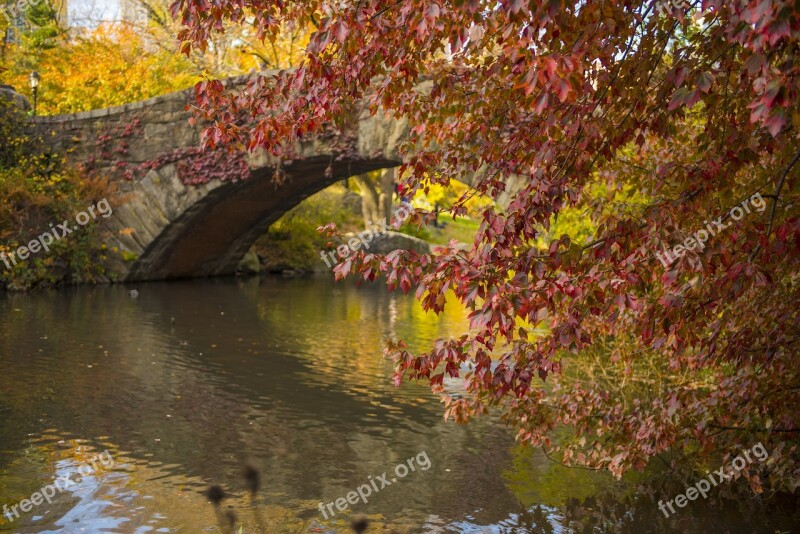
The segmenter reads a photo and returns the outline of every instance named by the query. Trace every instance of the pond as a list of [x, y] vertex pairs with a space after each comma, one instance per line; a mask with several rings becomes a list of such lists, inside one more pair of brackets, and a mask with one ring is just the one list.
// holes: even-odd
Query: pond
[[[692, 503], [667, 521], [653, 502], [673, 497], [648, 488], [640, 474], [617, 481], [607, 474], [565, 468], [546, 459], [538, 450], [515, 446], [512, 432], [491, 415], [464, 426], [442, 420], [442, 404], [421, 384], [392, 385], [392, 364], [381, 355], [386, 338], [406, 339], [413, 350], [425, 348], [438, 338], [463, 333], [467, 317], [453, 306], [442, 318], [424, 314], [411, 295], [394, 294], [377, 285], [336, 284], [326, 278], [265, 278], [141, 284], [133, 295], [121, 285], [0, 296], [0, 504], [10, 508], [37, 493], [41, 498], [0, 518], [1, 532], [218, 532], [235, 513], [236, 532], [347, 532], [352, 516], [367, 516], [372, 524], [368, 532], [789, 532], [797, 522], [797, 510], [779, 501], [709, 499]], [[246, 465], [259, 470], [261, 487], [252, 501], [241, 473]], [[213, 484], [222, 485], [227, 495], [216, 510], [204, 493]]]

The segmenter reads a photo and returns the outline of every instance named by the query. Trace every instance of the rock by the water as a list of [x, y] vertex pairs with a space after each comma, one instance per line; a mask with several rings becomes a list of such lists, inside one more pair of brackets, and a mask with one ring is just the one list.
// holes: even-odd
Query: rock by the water
[[[371, 240], [367, 251], [371, 253], [384, 254], [397, 250], [412, 250], [421, 253], [430, 253], [431, 249], [430, 244], [421, 239], [401, 233], [392, 231], [386, 231]], [[357, 237], [357, 234], [348, 234], [347, 237]]]
[[261, 270], [261, 262], [255, 251], [250, 250], [242, 259], [238, 265], [236, 271], [240, 274], [244, 274], [248, 275], [253, 274], [258, 274]]

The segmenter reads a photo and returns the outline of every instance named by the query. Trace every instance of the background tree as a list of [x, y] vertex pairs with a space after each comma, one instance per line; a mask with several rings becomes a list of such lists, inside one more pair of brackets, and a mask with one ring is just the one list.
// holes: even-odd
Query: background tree
[[79, 23], [90, 27], [67, 28], [61, 2], [46, 0], [27, 3], [22, 11], [15, 8], [21, 3], [8, 1], [5, 10], [13, 5], [19, 16], [13, 22], [4, 17], [0, 18], [0, 29], [6, 36], [1, 45], [0, 64], [8, 69], [0, 80], [31, 96], [27, 78], [32, 69], [42, 74], [39, 114], [64, 113], [105, 107], [146, 99], [161, 94], [190, 87], [202, 76], [232, 76], [256, 70], [286, 68], [298, 63], [308, 41], [311, 25], [286, 31], [268, 41], [259, 40], [252, 25], [228, 24], [226, 33], [217, 35], [205, 50], [193, 53], [187, 58], [179, 56], [179, 43], [175, 38], [178, 29], [169, 12], [167, 3], [156, 0], [137, 0], [144, 15], [124, 20], [103, 20], [104, 13], [89, 11]]
[[123, 26], [103, 25], [94, 31], [60, 42], [55, 46], [39, 50], [34, 54], [24, 47], [15, 48], [10, 54], [10, 70], [2, 75], [2, 79], [22, 92], [29, 93], [28, 78], [31, 69], [41, 73], [38, 110], [40, 114], [68, 113], [101, 108], [142, 100], [165, 93], [191, 87], [199, 78], [188, 61], [177, 54], [162, 50], [149, 51], [146, 40], [131, 29]]
[[65, 34], [66, 30], [59, 15], [62, 9], [62, 4], [56, 0], [40, 0], [36, 2], [24, 2], [13, 0], [3, 0], [0, 4], [0, 34], [2, 38], [0, 42], [0, 64], [6, 64], [9, 59], [8, 54], [14, 50], [24, 50], [28, 56], [34, 54], [39, 50], [50, 48], [55, 45], [57, 39]]

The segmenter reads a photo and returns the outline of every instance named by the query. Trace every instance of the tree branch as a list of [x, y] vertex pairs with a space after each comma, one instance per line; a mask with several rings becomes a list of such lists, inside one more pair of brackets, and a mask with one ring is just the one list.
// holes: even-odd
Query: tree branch
[[774, 218], [780, 194], [786, 179], [793, 166], [800, 160], [800, 150], [797, 153], [784, 171], [777, 185], [770, 213], [769, 223], [766, 235], [766, 239], [768, 240], [773, 227]]

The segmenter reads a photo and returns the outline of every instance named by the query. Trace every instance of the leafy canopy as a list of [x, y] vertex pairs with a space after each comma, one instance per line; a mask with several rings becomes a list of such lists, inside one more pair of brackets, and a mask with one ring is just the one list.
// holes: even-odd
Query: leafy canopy
[[[359, 273], [369, 280], [384, 272], [391, 287], [414, 288], [426, 309], [441, 312], [450, 291], [471, 311], [471, 330], [459, 339], [440, 341], [426, 354], [411, 354], [400, 341], [387, 347], [397, 364], [397, 378], [422, 379], [444, 395], [447, 415], [462, 421], [495, 405], [518, 430], [518, 440], [538, 446], [561, 461], [622, 473], [666, 452], [704, 456], [720, 450], [729, 455], [760, 440], [772, 454], [766, 473], [772, 486], [794, 488], [797, 484], [800, 383], [797, 176], [800, 87], [798, 3], [785, 0], [707, 0], [690, 2], [582, 0], [568, 4], [557, 0], [425, 0], [369, 1], [177, 0], [171, 8], [185, 26], [180, 35], [185, 51], [204, 46], [226, 22], [252, 22], [260, 38], [269, 39], [288, 27], [316, 25], [300, 68], [253, 81], [243, 92], [230, 93], [216, 80], [197, 87], [198, 105], [214, 123], [207, 133], [208, 141], [265, 148], [277, 156], [290, 154], [294, 143], [361, 110], [408, 118], [410, 130], [401, 174], [413, 190], [464, 175], [476, 175], [476, 191], [497, 198], [513, 175], [523, 184], [505, 209], [486, 210], [471, 249], [443, 247], [430, 256], [398, 251], [383, 257], [368, 254], [338, 266], [339, 275]], [[666, 266], [653, 254], [680, 244], [715, 221], [728, 225], [700, 246], [687, 247]], [[570, 235], [551, 232], [560, 214], [575, 210], [591, 220]], [[444, 375], [465, 377], [468, 396], [448, 396], [443, 386]], [[766, 203], [734, 221], [728, 210], [754, 197]], [[743, 472], [754, 491], [761, 491], [763, 478], [752, 465]], [[449, 210], [461, 215], [466, 195]]]

